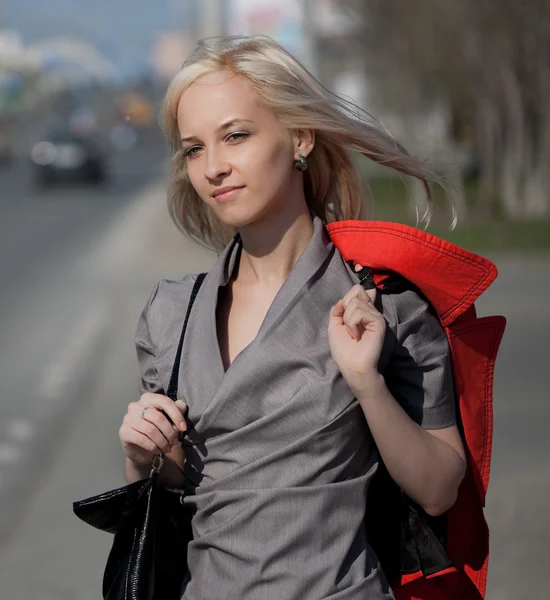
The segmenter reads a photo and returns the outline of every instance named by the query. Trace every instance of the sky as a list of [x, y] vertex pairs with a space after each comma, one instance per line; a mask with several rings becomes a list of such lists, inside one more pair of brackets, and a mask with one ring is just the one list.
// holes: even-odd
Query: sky
[[14, 29], [20, 33], [25, 45], [52, 36], [60, 35], [76, 37], [91, 43], [116, 65], [122, 78], [136, 74], [147, 66], [147, 61], [156, 32], [161, 31], [180, 31], [191, 25], [194, 0], [5, 0], [0, 5], [0, 28]]

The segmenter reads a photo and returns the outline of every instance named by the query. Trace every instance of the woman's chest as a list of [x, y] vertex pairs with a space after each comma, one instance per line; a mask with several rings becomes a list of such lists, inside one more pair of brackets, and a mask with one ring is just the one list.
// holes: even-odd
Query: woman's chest
[[273, 301], [276, 296], [278, 290], [255, 288], [248, 286], [242, 286], [231, 282], [227, 285], [219, 288], [216, 310], [216, 326], [217, 340], [224, 371], [228, 370], [236, 357], [253, 342], [257, 335]]

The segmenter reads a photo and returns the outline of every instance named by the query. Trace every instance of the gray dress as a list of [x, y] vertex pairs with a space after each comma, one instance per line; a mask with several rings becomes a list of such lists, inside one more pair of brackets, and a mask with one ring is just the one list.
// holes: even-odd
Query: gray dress
[[[330, 240], [321, 220], [314, 216], [314, 234], [273, 301], [255, 339], [238, 355], [225, 373], [217, 340], [215, 311], [219, 286], [226, 285], [240, 256], [241, 240], [237, 235], [222, 252], [203, 283], [194, 306], [184, 344], [179, 379], [179, 396], [189, 404], [190, 434], [185, 443], [186, 504], [194, 509], [193, 538], [188, 550], [188, 569], [182, 592], [184, 600], [374, 600], [394, 598], [368, 541], [364, 525], [367, 489], [378, 464], [379, 456], [360, 406], [331, 356], [327, 333], [330, 309], [358, 280]], [[388, 328], [380, 364], [393, 394], [413, 419], [426, 428], [441, 428], [455, 424], [454, 394], [447, 338], [428, 305], [411, 291], [380, 297]], [[166, 390], [185, 312], [195, 276], [190, 274], [179, 281], [159, 281], [142, 313], [135, 338], [142, 376], [141, 392]]]

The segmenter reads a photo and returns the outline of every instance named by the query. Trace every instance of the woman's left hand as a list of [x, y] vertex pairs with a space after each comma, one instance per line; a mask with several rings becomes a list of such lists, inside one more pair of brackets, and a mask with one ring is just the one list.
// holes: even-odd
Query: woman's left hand
[[359, 284], [352, 287], [348, 293], [331, 308], [328, 329], [328, 338], [332, 355], [348, 385], [357, 394], [363, 389], [368, 386], [371, 379], [379, 374], [378, 369], [378, 363], [382, 349], [385, 334], [386, 324], [384, 317], [375, 307], [376, 289], [366, 290]]

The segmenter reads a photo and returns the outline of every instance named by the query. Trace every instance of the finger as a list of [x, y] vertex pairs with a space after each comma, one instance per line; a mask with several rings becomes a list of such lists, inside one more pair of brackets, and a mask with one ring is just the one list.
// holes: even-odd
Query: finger
[[150, 407], [141, 417], [156, 426], [170, 444], [175, 445], [178, 441], [178, 431], [169, 419], [161, 412], [154, 408]]
[[143, 407], [137, 403], [133, 406], [131, 406], [122, 423], [148, 436], [151, 440], [159, 445], [168, 444], [170, 448], [178, 442], [178, 433], [167, 418], [156, 408], [150, 405], [145, 407], [145, 412]]
[[161, 409], [166, 413], [167, 417], [171, 420], [175, 427], [184, 432], [187, 428], [185, 421], [184, 415], [185, 409], [180, 408], [182, 401], [174, 401], [166, 396], [160, 396], [160, 401], [162, 405]]
[[185, 431], [187, 427], [186, 426], [184, 416], [182, 411], [176, 403], [166, 396], [159, 394], [155, 394], [147, 393], [149, 394], [144, 394], [140, 400], [143, 409], [143, 405], [151, 406], [165, 412], [167, 416], [180, 431]]
[[343, 317], [345, 310], [345, 308], [343, 304], [343, 300], [341, 298], [336, 304], [331, 307], [329, 317], [329, 328], [335, 327], [339, 326], [343, 324]]
[[360, 296], [351, 299], [347, 306], [346, 305], [346, 310], [350, 310], [357, 307], [363, 308], [367, 308], [367, 307], [376, 313], [382, 316], [382, 313], [377, 309], [372, 300], [372, 295], [367, 293], [367, 291], [363, 290], [364, 293]]
[[[343, 322], [346, 327], [349, 336], [353, 339], [358, 339], [360, 332], [358, 327], [353, 318], [357, 311], [361, 310], [361, 301], [356, 296], [350, 300], [345, 309], [343, 317]], [[362, 306], [367, 306], [364, 302]]]
[[152, 453], [153, 454], [158, 454], [164, 451], [152, 440], [147, 436], [140, 432], [126, 425], [120, 428], [120, 437], [124, 445], [129, 444], [133, 445], [141, 449]]
[[174, 444], [171, 443], [158, 428], [156, 425], [148, 421], [143, 418], [139, 418], [131, 421], [128, 423], [131, 428], [145, 436], [155, 444], [162, 452], [166, 453], [170, 452]]
[[359, 340], [362, 333], [362, 326], [365, 319], [365, 308], [357, 305], [348, 307], [344, 316], [344, 322], [346, 325], [349, 335], [354, 339]]
[[[329, 322], [329, 326], [338, 326], [345, 325], [349, 336], [355, 339], [357, 334], [355, 333], [353, 329], [348, 326], [345, 314], [352, 309], [360, 305], [361, 301], [358, 296], [360, 291], [351, 289], [349, 293], [332, 307]], [[347, 306], [345, 303], [347, 298]]]
[[349, 306], [344, 315], [344, 322], [353, 339], [358, 339], [366, 328], [372, 323], [381, 318], [381, 315], [371, 303], [361, 302], [355, 302]]
[[366, 322], [379, 319], [383, 319], [383, 316], [371, 302], [358, 302], [350, 305], [346, 310], [343, 317], [345, 323], [350, 323], [352, 319], [356, 319], [357, 315], [361, 315]]
[[365, 289], [359, 284], [355, 284], [345, 295], [342, 300], [346, 309], [348, 306], [355, 298], [367, 300], [367, 298], [370, 302], [370, 298], [367, 294]]
[[178, 399], [177, 401], [176, 399], [176, 404], [179, 408], [183, 416], [185, 421], [187, 420], [188, 410], [189, 408], [185, 401]]
[[370, 288], [372, 289], [364, 290], [364, 291], [367, 296], [374, 305], [377, 295], [377, 289], [375, 288]]

